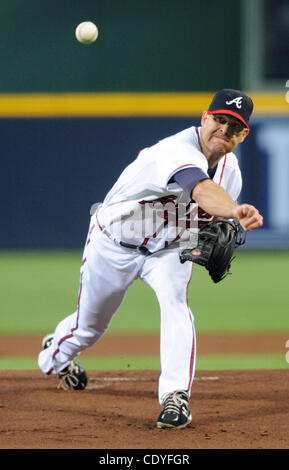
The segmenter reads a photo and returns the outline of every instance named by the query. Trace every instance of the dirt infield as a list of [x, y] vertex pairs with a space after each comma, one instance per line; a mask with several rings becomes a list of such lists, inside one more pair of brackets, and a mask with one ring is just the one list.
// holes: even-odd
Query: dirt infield
[[[87, 388], [83, 391], [67, 391], [57, 390], [57, 378], [44, 376], [40, 371], [0, 371], [0, 449], [289, 449], [288, 433], [289, 411], [288, 389], [289, 369], [278, 370], [220, 371], [197, 371], [192, 390], [191, 409], [194, 421], [185, 430], [158, 430], [155, 426], [156, 419], [161, 410], [157, 399], [158, 371], [141, 370], [115, 371], [88, 371], [89, 379]], [[233, 352], [246, 342], [248, 353], [256, 352], [256, 344], [258, 352], [262, 352], [261, 340], [245, 337], [233, 340], [228, 337], [222, 338], [200, 338], [203, 351]], [[284, 352], [285, 337], [264, 338], [263, 352]], [[21, 342], [22, 355], [34, 354], [39, 348], [39, 338], [26, 339]], [[21, 338], [12, 339], [1, 337], [1, 354], [8, 354], [8, 344], [13, 345], [14, 355]], [[100, 342], [90, 354], [111, 349], [110, 340], [116, 346], [117, 338], [108, 337]], [[121, 338], [121, 346], [131, 353], [137, 346], [134, 341], [123, 343]], [[147, 338], [146, 345], [150, 344], [150, 355], [153, 344], [159, 344], [157, 339]], [[140, 340], [137, 351], [143, 355], [148, 345], [140, 352]]]
[[[285, 355], [285, 346], [286, 342], [289, 338], [288, 334], [234, 334], [206, 334], [202, 333], [197, 336], [197, 352], [202, 355], [213, 354], [268, 354], [268, 353]], [[86, 350], [83, 354], [89, 356], [113, 356], [121, 354], [134, 355], [144, 355], [159, 356], [159, 335], [116, 336], [107, 334], [94, 346]], [[0, 356], [37, 356], [41, 348], [41, 336], [37, 335], [26, 335], [10, 336], [0, 336]]]
[[85, 391], [64, 391], [56, 389], [57, 379], [41, 375], [39, 371], [1, 371], [0, 414], [0, 449], [280, 449], [289, 448], [288, 435], [289, 410], [288, 393], [289, 370], [258, 371], [247, 371], [197, 372], [193, 388], [191, 407], [194, 422], [184, 430], [158, 430], [155, 426], [156, 419], [161, 409], [157, 401], [157, 385], [158, 373], [154, 371], [114, 371], [89, 372], [89, 384]]

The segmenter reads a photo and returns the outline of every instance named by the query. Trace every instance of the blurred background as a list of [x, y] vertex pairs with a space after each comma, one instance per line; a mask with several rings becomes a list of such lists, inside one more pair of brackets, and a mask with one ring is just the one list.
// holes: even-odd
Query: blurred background
[[[1, 153], [0, 198], [1, 217], [0, 248], [82, 248], [86, 235], [90, 208], [93, 203], [101, 201], [123, 168], [135, 158], [140, 149], [172, 133], [200, 122], [200, 115], [208, 106], [214, 91], [224, 87], [241, 89], [249, 93], [255, 101], [255, 113], [252, 119], [250, 135], [238, 151], [244, 182], [241, 199], [257, 206], [264, 217], [264, 227], [249, 236], [245, 248], [289, 248], [289, 98], [289, 43], [289, 0], [231, 0], [196, 2], [192, 0], [121, 0], [60, 0], [20, 2], [16, 0], [2, 0], [0, 7], [0, 131]], [[99, 37], [93, 45], [83, 45], [77, 42], [74, 35], [75, 26], [84, 19], [94, 21], [99, 29]]]
[[[200, 331], [288, 331], [289, 187], [289, 0], [208, 0], [201, 2], [193, 0], [57, 0], [20, 2], [16, 0], [0, 0], [0, 136], [1, 154], [0, 189], [1, 228], [0, 232], [1, 332], [49, 332], [58, 321], [75, 309], [82, 249], [86, 238], [91, 205], [102, 200], [124, 167], [134, 159], [142, 148], [182, 129], [200, 123], [201, 113], [206, 110], [214, 93], [221, 88], [242, 89], [253, 98], [255, 109], [249, 136], [237, 152], [243, 175], [243, 189], [239, 200], [254, 204], [264, 216], [264, 227], [248, 234], [241, 261], [234, 269], [233, 276], [221, 286], [212, 284], [207, 274], [201, 270], [190, 286]], [[112, 331], [159, 331], [159, 313], [155, 297], [148, 297], [145, 286], [132, 291], [112, 326]], [[95, 22], [99, 29], [99, 37], [92, 46], [77, 43], [74, 32], [77, 25], [86, 19]]]

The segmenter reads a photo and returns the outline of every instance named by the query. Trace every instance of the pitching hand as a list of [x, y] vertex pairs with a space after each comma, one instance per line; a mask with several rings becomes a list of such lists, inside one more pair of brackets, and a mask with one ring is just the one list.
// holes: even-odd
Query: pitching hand
[[234, 219], [239, 221], [244, 230], [247, 232], [260, 227], [263, 225], [263, 217], [255, 207], [251, 205], [247, 204], [242, 204], [237, 206], [235, 213]]

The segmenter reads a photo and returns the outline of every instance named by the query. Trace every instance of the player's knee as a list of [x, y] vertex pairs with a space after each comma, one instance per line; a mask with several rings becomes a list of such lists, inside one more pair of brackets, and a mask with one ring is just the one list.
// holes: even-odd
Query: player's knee
[[183, 305], [187, 305], [187, 293], [186, 288], [182, 285], [175, 284], [174, 286], [169, 286], [165, 289], [160, 289], [160, 290], [157, 294], [160, 304], [177, 308]]
[[75, 338], [78, 342], [82, 349], [83, 349], [87, 348], [91, 346], [105, 333], [106, 329], [107, 328], [102, 328], [91, 327], [87, 328], [84, 329], [80, 328], [79, 328], [74, 331], [74, 336]]

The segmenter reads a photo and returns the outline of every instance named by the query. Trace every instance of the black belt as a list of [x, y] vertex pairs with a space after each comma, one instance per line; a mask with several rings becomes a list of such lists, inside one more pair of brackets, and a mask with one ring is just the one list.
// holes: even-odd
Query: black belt
[[139, 246], [127, 243], [120, 241], [119, 244], [124, 247], [126, 248], [133, 249], [138, 251], [142, 254], [144, 255], [148, 255], [152, 253], [144, 246]]
[[105, 234], [108, 238], [112, 239], [117, 243], [122, 246], [126, 248], [137, 250], [139, 252], [144, 255], [149, 255], [152, 253], [144, 246], [139, 246], [120, 241], [116, 241], [106, 229], [105, 227], [100, 225], [98, 219], [97, 220], [98, 226], [102, 233]]

